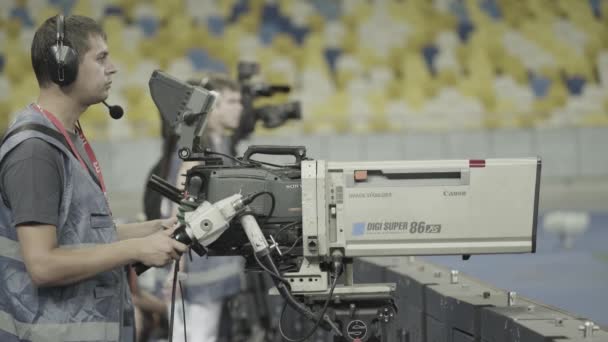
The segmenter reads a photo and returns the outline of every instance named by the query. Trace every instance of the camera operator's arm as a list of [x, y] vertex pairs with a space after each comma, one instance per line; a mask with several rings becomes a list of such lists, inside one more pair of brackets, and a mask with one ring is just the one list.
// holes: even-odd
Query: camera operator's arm
[[123, 224], [116, 224], [119, 241], [120, 240], [125, 240], [135, 238], [141, 238], [165, 229], [169, 229], [173, 227], [177, 222], [177, 218], [173, 217], [174, 218], [154, 220], [142, 222]]
[[108, 244], [74, 248], [58, 247], [57, 242], [56, 227], [52, 225], [21, 225], [16, 228], [20, 244], [22, 256], [29, 274], [36, 285], [41, 287], [71, 284], [91, 277], [99, 273], [134, 262], [140, 262], [147, 265], [156, 266], [162, 266], [174, 259], [179, 259], [179, 253], [186, 251], [186, 246], [170, 238], [173, 228], [158, 232], [147, 237], [131, 239]]

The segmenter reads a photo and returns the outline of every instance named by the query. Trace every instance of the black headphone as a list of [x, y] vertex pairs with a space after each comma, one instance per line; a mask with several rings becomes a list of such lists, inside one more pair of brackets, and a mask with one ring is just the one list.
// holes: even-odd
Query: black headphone
[[52, 56], [48, 61], [48, 68], [51, 80], [60, 86], [66, 86], [74, 82], [78, 73], [78, 54], [71, 46], [64, 44], [64, 16], [60, 14], [57, 17], [57, 31], [56, 44], [50, 47], [50, 52]]

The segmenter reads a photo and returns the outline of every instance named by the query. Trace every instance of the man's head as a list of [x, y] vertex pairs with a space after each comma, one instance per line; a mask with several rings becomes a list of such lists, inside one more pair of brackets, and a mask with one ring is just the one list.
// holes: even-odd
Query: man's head
[[[117, 71], [108, 56], [108, 50], [106, 42], [106, 35], [100, 25], [94, 20], [87, 17], [74, 15], [65, 17], [63, 29], [64, 35], [63, 43], [73, 49], [78, 57], [78, 69], [76, 78], [74, 82], [60, 88], [63, 92], [81, 104], [86, 106], [100, 102], [107, 98], [111, 82], [111, 75]], [[31, 52], [31, 58], [34, 71], [41, 89], [46, 89], [50, 87], [60, 87], [52, 81], [51, 74], [57, 72], [53, 62], [54, 56], [51, 47], [57, 43], [57, 24], [58, 16], [47, 19], [37, 30], [32, 41]]]
[[229, 130], [234, 131], [239, 125], [243, 109], [241, 98], [240, 86], [237, 82], [223, 75], [211, 75], [200, 80], [189, 81], [190, 84], [201, 87], [208, 90], [213, 90], [218, 92], [220, 96], [213, 111], [208, 116], [207, 121], [207, 125], [210, 130], [218, 132]]

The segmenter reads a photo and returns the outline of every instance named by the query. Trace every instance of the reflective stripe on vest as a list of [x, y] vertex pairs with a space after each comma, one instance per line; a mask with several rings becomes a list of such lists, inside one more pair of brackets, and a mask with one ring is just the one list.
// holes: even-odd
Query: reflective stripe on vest
[[0, 256], [8, 258], [21, 262], [23, 262], [22, 257], [20, 251], [20, 247], [19, 242], [8, 239], [4, 237], [0, 236]]
[[119, 337], [119, 323], [96, 322], [76, 323], [67, 323], [59, 324], [55, 323], [47, 324], [32, 324], [19, 322], [14, 320], [9, 313], [0, 310], [0, 330], [3, 330], [18, 337], [18, 338], [34, 342], [63, 341], [117, 341]]
[[203, 272], [187, 272], [185, 282], [184, 282], [186, 286], [196, 286], [205, 285], [217, 282], [228, 279], [236, 275], [240, 275], [243, 271], [243, 266], [238, 263], [229, 263], [229, 264], [216, 267], [212, 269], [207, 270]]

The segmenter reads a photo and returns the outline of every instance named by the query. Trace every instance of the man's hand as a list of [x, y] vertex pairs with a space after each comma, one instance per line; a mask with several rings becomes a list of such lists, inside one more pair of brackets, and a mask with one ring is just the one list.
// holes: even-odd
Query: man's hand
[[176, 218], [175, 216], [170, 218], [158, 220], [158, 223], [160, 227], [159, 230], [173, 229], [178, 222], [177, 216]]
[[173, 228], [177, 221], [177, 217], [173, 217], [168, 219], [161, 219], [141, 222], [125, 224], [121, 224], [117, 225], [118, 239], [123, 240], [145, 237], [160, 231]]
[[176, 227], [174, 227], [164, 230], [143, 238], [138, 238], [137, 245], [136, 260], [147, 266], [161, 267], [167, 264], [173, 260], [179, 260], [181, 254], [187, 250], [187, 246], [177, 241], [170, 237]]

